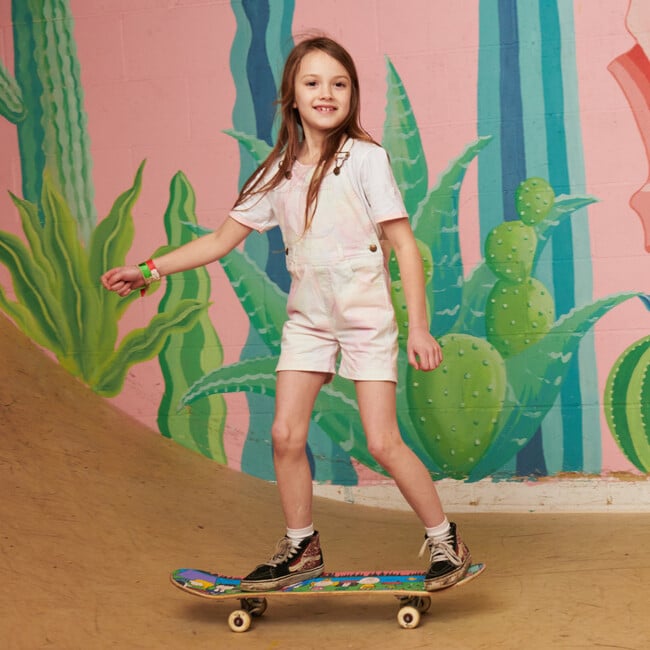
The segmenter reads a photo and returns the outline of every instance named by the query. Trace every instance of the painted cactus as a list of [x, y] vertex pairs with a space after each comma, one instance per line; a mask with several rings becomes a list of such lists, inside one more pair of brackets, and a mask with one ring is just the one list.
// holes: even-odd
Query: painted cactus
[[[207, 312], [203, 310], [192, 327], [186, 330], [172, 332], [166, 340], [158, 357], [165, 384], [165, 389], [158, 411], [157, 423], [161, 433], [187, 447], [221, 463], [227, 463], [223, 442], [223, 432], [226, 414], [226, 404], [222, 395], [213, 395], [190, 408], [178, 412], [176, 407], [180, 398], [191, 384], [205, 374], [208, 369], [220, 366], [223, 360], [222, 346]], [[178, 172], [171, 181], [169, 202], [163, 218], [169, 245], [176, 248], [195, 237], [185, 224], [196, 224], [195, 203], [195, 194], [187, 178], [182, 172]], [[164, 295], [158, 306], [158, 314], [165, 314], [183, 300], [195, 300], [204, 305], [210, 300], [211, 285], [208, 271], [203, 266], [180, 274], [169, 276], [166, 280]]]
[[[528, 205], [517, 206], [527, 224], [520, 220], [505, 222], [495, 227], [486, 238], [485, 260], [465, 282], [460, 281], [462, 300], [452, 332], [439, 338], [446, 358], [443, 366], [430, 375], [408, 369], [406, 399], [415, 435], [447, 477], [478, 479], [495, 472], [525, 445], [554, 401], [580, 339], [595, 322], [594, 313], [603, 314], [615, 304], [631, 296], [625, 295], [578, 310], [556, 323], [553, 299], [541, 282], [532, 276], [537, 260], [554, 227], [573, 212], [572, 207], [592, 200], [555, 196], [543, 179], [528, 179], [520, 185], [518, 195], [526, 195]], [[457, 337], [449, 350], [450, 337], [468, 336], [461, 344]], [[567, 329], [566, 322], [574, 323], [575, 330]], [[531, 189], [536, 190], [532, 198], [528, 195]]]
[[617, 444], [629, 460], [641, 471], [645, 473], [650, 472], [650, 336], [646, 336], [628, 347], [617, 360], [609, 374], [604, 393], [604, 410], [610, 429]]
[[546, 335], [555, 320], [555, 304], [549, 291], [540, 281], [532, 276], [537, 251], [538, 239], [534, 225], [541, 223], [552, 210], [555, 199], [554, 191], [544, 179], [531, 178], [522, 182], [517, 189], [515, 196], [516, 209], [521, 219], [504, 222], [496, 226], [488, 233], [485, 243], [485, 263], [498, 279], [488, 295], [485, 314], [487, 339], [506, 357], [517, 354]]
[[105, 269], [123, 264], [133, 239], [132, 209], [141, 189], [142, 165], [131, 187], [116, 200], [108, 216], [92, 230], [89, 248], [82, 246], [78, 238], [78, 229], [70, 208], [46, 174], [44, 179], [41, 201], [44, 223], [40, 221], [37, 206], [31, 202], [11, 195], [20, 216], [27, 246], [18, 236], [0, 230], [0, 262], [6, 266], [12, 277], [15, 299], [11, 299], [0, 286], [0, 308], [33, 340], [52, 352], [64, 368], [102, 395], [113, 396], [119, 393], [128, 370], [132, 365], [153, 358], [160, 350], [167, 336], [172, 332], [191, 328], [207, 305], [195, 300], [180, 301], [166, 313], [156, 315], [146, 327], [129, 332], [116, 347], [120, 317], [137, 296], [137, 291], [124, 299], [103, 289], [98, 279]]
[[505, 363], [495, 348], [483, 339], [465, 334], [447, 334], [439, 338], [444, 357], [442, 364], [435, 372], [424, 372], [416, 370], [409, 366], [407, 372], [407, 397], [410, 408], [410, 415], [422, 443], [427, 452], [444, 473], [450, 476], [466, 476], [485, 453], [493, 440], [499, 417], [505, 401], [507, 384]]
[[500, 352], [505, 358], [519, 353], [532, 344], [544, 337], [549, 331], [555, 319], [555, 306], [552, 297], [544, 285], [537, 279], [528, 276], [518, 283], [499, 279], [495, 284], [488, 297], [486, 308], [486, 326], [487, 338]]
[[[427, 300], [432, 316], [431, 330], [444, 346], [446, 365], [432, 373], [421, 373], [408, 368], [405, 351], [407, 328], [400, 289], [399, 269], [389, 257], [394, 303], [400, 328], [399, 370], [408, 381], [397, 389], [398, 419], [404, 438], [435, 475], [476, 480], [495, 473], [527, 444], [555, 400], [582, 338], [603, 315], [618, 304], [640, 294], [632, 292], [615, 295], [575, 309], [556, 320], [551, 296], [534, 274], [539, 257], [558, 226], [566, 222], [574, 212], [596, 200], [588, 196], [556, 196], [543, 179], [526, 179], [516, 197], [519, 220], [498, 226], [486, 247], [486, 259], [465, 278], [458, 229], [459, 193], [467, 167], [491, 141], [485, 136], [467, 146], [442, 174], [436, 186], [427, 190], [427, 171], [417, 126], [406, 93], [393, 66], [388, 62], [387, 122], [382, 143], [389, 152], [397, 182], [404, 194], [423, 259], [427, 282]], [[235, 251], [222, 262], [257, 332], [271, 352], [271, 356], [247, 360], [217, 370], [198, 380], [182, 398], [181, 405], [190, 404], [211, 394], [244, 390], [267, 395], [274, 394], [274, 366], [279, 344], [279, 329], [285, 317], [286, 295], [275, 287], [267, 292], [268, 277], [243, 254]], [[381, 472], [369, 454], [357, 414], [352, 385], [338, 378], [321, 393], [314, 415], [322, 429], [356, 460]], [[253, 137], [230, 131], [259, 164], [268, 147]], [[490, 306], [490, 296], [505, 295], [519, 313], [513, 325], [504, 313], [503, 304]], [[506, 328], [515, 327], [514, 337]]]
[[[60, 0], [12, 0], [12, 13], [15, 72], [13, 77], [6, 68], [0, 65], [0, 114], [17, 126], [22, 166], [23, 198], [38, 206], [42, 193], [42, 180], [46, 168], [52, 184], [63, 196], [77, 224], [81, 240], [88, 243], [96, 221], [94, 202], [94, 190], [91, 175], [92, 165], [86, 115], [84, 108], [79, 66], [73, 32], [73, 20], [68, 2]], [[44, 222], [45, 216], [39, 206], [40, 221]]]

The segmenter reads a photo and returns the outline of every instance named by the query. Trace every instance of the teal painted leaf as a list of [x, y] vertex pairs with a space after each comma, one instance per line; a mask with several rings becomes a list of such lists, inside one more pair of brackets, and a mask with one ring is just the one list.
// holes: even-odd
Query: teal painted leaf
[[465, 174], [469, 165], [480, 152], [484, 148], [491, 142], [493, 136], [483, 136], [466, 146], [465, 150], [455, 159], [441, 175], [436, 186], [430, 190], [419, 206], [413, 218], [413, 228], [416, 237], [429, 245], [433, 245], [438, 234], [434, 228], [439, 225], [457, 227], [458, 209], [458, 197]]
[[282, 332], [282, 328], [287, 316], [286, 310], [287, 294], [283, 291], [273, 282], [269, 278], [246, 253], [235, 249], [220, 260], [222, 266], [251, 324], [272, 353], [279, 353]]
[[432, 255], [434, 266], [433, 276], [428, 288], [430, 294], [429, 299], [433, 309], [431, 329], [435, 336], [443, 334], [452, 328], [457, 318], [459, 309], [463, 301], [463, 269], [460, 245], [458, 218], [459, 197], [461, 184], [469, 164], [490, 141], [492, 137], [482, 137], [469, 145], [459, 157], [455, 159], [441, 176], [437, 186], [430, 191], [420, 204], [412, 222], [415, 236], [429, 247]]
[[[219, 261], [224, 270], [252, 325], [272, 353], [279, 353], [283, 325], [287, 317], [286, 310], [287, 294], [278, 287], [259, 267], [247, 253], [235, 249]], [[192, 232], [200, 236], [213, 231], [194, 223], [184, 222], [185, 226]]]
[[202, 236], [211, 232], [213, 232], [213, 229], [208, 228], [192, 222], [186, 221], [181, 221], [182, 225], [184, 226], [191, 232], [198, 236]]
[[382, 145], [389, 154], [392, 169], [409, 215], [413, 215], [428, 191], [428, 171], [419, 131], [410, 101], [401, 79], [391, 61], [386, 57], [387, 77], [386, 115], [383, 130]]
[[198, 400], [211, 395], [222, 393], [245, 392], [274, 396], [276, 379], [275, 370], [278, 361], [277, 357], [266, 357], [252, 358], [222, 367], [208, 373], [192, 384], [181, 398], [178, 406], [179, 410], [188, 406]]
[[454, 333], [463, 333], [484, 338], [486, 333], [485, 320], [487, 298], [496, 282], [497, 278], [484, 261], [476, 266], [465, 280], [463, 287], [463, 297], [460, 305], [457, 319], [450, 331]]
[[332, 382], [323, 386], [316, 400], [313, 419], [341, 449], [361, 463], [376, 472], [387, 475], [386, 471], [377, 463], [368, 450], [366, 439], [361, 423], [353, 382], [335, 375]]
[[[322, 388], [314, 406], [313, 419], [342, 449], [365, 465], [376, 471], [385, 473], [368, 452], [364, 434], [360, 422], [353, 384], [335, 375], [332, 382]], [[275, 370], [278, 360], [277, 356], [247, 359], [212, 371], [193, 384], [181, 399], [179, 409], [185, 408], [200, 399], [218, 393], [245, 392], [274, 397], [276, 393], [276, 375]]]
[[246, 149], [253, 159], [256, 167], [257, 167], [267, 158], [273, 148], [266, 142], [254, 136], [232, 129], [227, 129], [222, 132], [234, 138]]
[[536, 256], [537, 261], [553, 233], [553, 230], [570, 218], [575, 212], [598, 201], [596, 197], [591, 196], [567, 195], [561, 195], [556, 197], [553, 207], [547, 216], [540, 222], [535, 227], [538, 238], [538, 244]]

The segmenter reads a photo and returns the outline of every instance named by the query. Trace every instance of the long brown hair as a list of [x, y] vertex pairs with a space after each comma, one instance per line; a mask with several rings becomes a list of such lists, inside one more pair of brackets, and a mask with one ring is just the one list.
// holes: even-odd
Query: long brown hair
[[[320, 159], [314, 171], [308, 188], [305, 212], [305, 231], [309, 228], [317, 207], [318, 195], [323, 179], [343, 141], [348, 137], [376, 143], [360, 124], [360, 95], [358, 74], [352, 57], [340, 44], [326, 36], [317, 36], [299, 42], [291, 51], [285, 63], [281, 84], [278, 104], [281, 121], [276, 142], [269, 155], [245, 183], [235, 204], [235, 208], [252, 195], [272, 190], [289, 177], [293, 163], [297, 156], [301, 142], [301, 123], [298, 111], [294, 106], [296, 73], [305, 55], [315, 50], [322, 51], [336, 60], [344, 67], [350, 78], [351, 86], [350, 108], [346, 119], [328, 134]], [[279, 161], [278, 169], [266, 183], [261, 182], [271, 167]]]

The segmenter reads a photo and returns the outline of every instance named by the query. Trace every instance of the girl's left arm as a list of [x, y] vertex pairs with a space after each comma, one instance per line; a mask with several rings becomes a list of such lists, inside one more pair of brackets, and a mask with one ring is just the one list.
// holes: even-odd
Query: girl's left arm
[[426, 310], [424, 272], [421, 257], [408, 219], [402, 218], [381, 223], [382, 228], [394, 251], [398, 262], [402, 284], [408, 311], [408, 337], [407, 350], [409, 363], [417, 369], [426, 371], [435, 369], [442, 362], [442, 352], [440, 346], [436, 340], [430, 333]]

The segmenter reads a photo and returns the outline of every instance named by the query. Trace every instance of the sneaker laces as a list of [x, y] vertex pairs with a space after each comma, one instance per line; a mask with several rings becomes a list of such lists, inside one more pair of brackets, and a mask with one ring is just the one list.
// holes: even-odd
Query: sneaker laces
[[452, 534], [448, 533], [445, 537], [437, 538], [426, 537], [424, 542], [420, 550], [419, 557], [423, 556], [428, 546], [429, 550], [431, 563], [447, 561], [451, 563], [455, 566], [461, 566], [462, 560], [458, 555], [454, 549], [454, 540]]
[[294, 545], [291, 539], [284, 537], [278, 541], [274, 555], [264, 564], [274, 567], [284, 562], [297, 553], [298, 549]]

